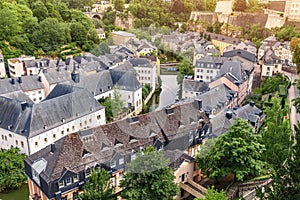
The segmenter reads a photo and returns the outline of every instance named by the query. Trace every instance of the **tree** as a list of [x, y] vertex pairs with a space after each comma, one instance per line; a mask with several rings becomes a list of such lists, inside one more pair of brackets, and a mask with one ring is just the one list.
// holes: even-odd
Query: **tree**
[[39, 25], [38, 30], [35, 31], [32, 36], [32, 41], [36, 46], [37, 48], [41, 48], [46, 52], [56, 50], [61, 46], [66, 43], [67, 43], [70, 38], [70, 31], [68, 25], [63, 23], [58, 22], [58, 20], [54, 18], [48, 18], [39, 23]]
[[300, 44], [300, 40], [296, 37], [292, 37], [290, 43], [291, 52], [292, 50], [294, 52], [299, 45]]
[[77, 22], [70, 24], [71, 37], [73, 42], [77, 42], [75, 43], [77, 44], [82, 47], [82, 46], [87, 40], [88, 31], [81, 23]]
[[80, 196], [80, 200], [115, 200], [117, 199], [115, 194], [114, 193], [110, 180], [110, 176], [105, 169], [97, 169], [97, 170], [93, 171], [91, 176], [88, 179], [84, 186], [83, 192]]
[[[218, 191], [214, 189], [214, 186], [208, 189], [206, 194], [205, 195], [205, 200], [227, 200], [227, 196], [225, 192], [222, 189], [219, 193]], [[194, 199], [197, 200], [202, 200], [200, 199]]]
[[125, 0], [114, 0], [114, 7], [117, 11], [122, 12], [123, 12], [125, 3]]
[[185, 75], [193, 75], [194, 73], [193, 67], [192, 67], [190, 63], [187, 59], [183, 59], [177, 66], [178, 70], [179, 70], [180, 74]]
[[235, 11], [239, 11], [243, 12], [246, 8], [247, 7], [247, 3], [246, 0], [235, 0], [233, 6], [233, 10]]
[[26, 177], [24, 173], [24, 164], [25, 154], [20, 154], [19, 149], [15, 148], [12, 148], [8, 150], [1, 149], [0, 152], [1, 165], [0, 166], [0, 192], [5, 190], [9, 190], [18, 188], [26, 181]]
[[32, 11], [34, 16], [37, 17], [38, 21], [40, 22], [44, 20], [49, 16], [47, 8], [42, 1], [39, 0], [39, 1], [34, 2], [32, 7]]
[[287, 106], [282, 107], [282, 99], [276, 94], [271, 100], [271, 107], [265, 108], [266, 117], [265, 119], [264, 126], [262, 127], [260, 132], [262, 136], [262, 143], [265, 145], [266, 149], [262, 157], [264, 161], [265, 161], [274, 169], [280, 168], [282, 164], [289, 155], [290, 141], [290, 137], [291, 131], [289, 121], [284, 120], [284, 116], [288, 115], [289, 107]]
[[21, 27], [20, 27], [16, 13], [10, 10], [4, 9], [0, 9], [0, 36], [1, 40], [8, 40], [13, 36], [17, 34], [21, 31]]
[[295, 133], [295, 144], [291, 148], [291, 156], [288, 156], [285, 162], [280, 166], [273, 171], [272, 177], [273, 181], [270, 187], [266, 187], [266, 195], [258, 191], [258, 196], [262, 199], [282, 200], [283, 199], [289, 200], [300, 199], [300, 175], [299, 171], [300, 161], [300, 133], [299, 124], [296, 125], [294, 125]]
[[204, 7], [205, 11], [215, 11], [216, 6], [217, 2], [217, 0], [204, 0]]
[[111, 105], [113, 117], [114, 115], [115, 117], [122, 113], [124, 105], [124, 100], [123, 102], [122, 97], [118, 90], [118, 85], [115, 85], [112, 97], [114, 97], [111, 100]]
[[226, 176], [230, 174], [235, 174], [235, 180], [241, 181], [245, 179], [250, 175], [256, 175], [260, 173], [264, 164], [261, 160], [262, 153], [265, 149], [264, 145], [260, 144], [258, 141], [258, 136], [254, 135], [252, 128], [247, 121], [241, 119], [237, 119], [228, 130], [225, 134], [221, 135], [219, 139], [216, 143], [214, 147], [209, 154], [204, 157], [202, 157], [201, 150], [197, 156], [197, 164], [204, 174], [218, 181], [218, 178]]
[[168, 165], [168, 160], [165, 159], [163, 151], [155, 151], [154, 146], [150, 146], [146, 148], [144, 153], [138, 153], [137, 158], [130, 162], [128, 170], [120, 184], [123, 189], [121, 196], [123, 198], [133, 200], [141, 200], [139, 199], [148, 200], [172, 200], [176, 194], [177, 195], [179, 191], [178, 186], [174, 182], [175, 177], [172, 169]]

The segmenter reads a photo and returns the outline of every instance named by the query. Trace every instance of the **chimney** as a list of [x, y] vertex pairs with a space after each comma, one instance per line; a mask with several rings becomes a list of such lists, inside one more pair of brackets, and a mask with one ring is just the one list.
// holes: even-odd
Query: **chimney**
[[195, 105], [198, 110], [202, 110], [202, 99], [195, 99], [194, 103]]
[[230, 111], [226, 111], [226, 118], [231, 119], [232, 119], [232, 113], [233, 115], [232, 111], [228, 110]]
[[71, 74], [71, 78], [75, 83], [79, 83], [80, 81], [79, 73], [76, 68], [76, 64], [74, 62], [73, 70]]
[[47, 69], [45, 68], [43, 68], [42, 71], [44, 74], [47, 73]]
[[11, 84], [13, 84], [14, 86], [15, 82], [14, 78], [13, 77], [11, 80]]
[[21, 85], [22, 81], [22, 78], [20, 77], [18, 77], [18, 81]]
[[41, 76], [38, 76], [38, 81], [41, 82], [42, 82], [42, 80]]
[[54, 153], [56, 148], [55, 149], [55, 144], [53, 142], [50, 146], [51, 148], [50, 153]]
[[27, 102], [23, 102], [22, 101], [21, 106], [22, 111], [24, 111], [25, 110], [27, 106]]
[[249, 104], [252, 108], [255, 104], [254, 101], [250, 101]]

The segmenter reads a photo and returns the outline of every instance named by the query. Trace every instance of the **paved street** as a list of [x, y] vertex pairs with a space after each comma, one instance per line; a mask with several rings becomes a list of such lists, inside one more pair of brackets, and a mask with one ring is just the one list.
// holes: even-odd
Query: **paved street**
[[292, 83], [292, 84], [288, 91], [288, 95], [290, 106], [290, 121], [292, 129], [293, 130], [292, 133], [294, 136], [294, 124], [298, 124], [296, 123], [300, 121], [300, 114], [296, 113], [296, 110], [293, 104], [292, 100], [300, 96], [299, 91], [295, 85], [293, 85], [294, 80], [299, 77], [297, 75], [289, 73], [290, 72], [284, 72], [285, 75], [288, 76]]
[[178, 93], [179, 86], [177, 83], [176, 75], [161, 75], [162, 83], [162, 90], [160, 96], [159, 106], [158, 106], [157, 110], [161, 109], [166, 106], [173, 104], [178, 97], [177, 93]]

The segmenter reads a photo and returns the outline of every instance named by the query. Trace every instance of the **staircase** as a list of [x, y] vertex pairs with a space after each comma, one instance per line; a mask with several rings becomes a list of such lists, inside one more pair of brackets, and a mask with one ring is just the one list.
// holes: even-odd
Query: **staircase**
[[196, 197], [197, 198], [204, 198], [204, 195], [207, 191], [207, 189], [193, 181], [194, 180], [188, 179], [187, 178], [187, 182], [184, 183], [182, 182], [179, 183], [179, 186], [187, 192]]

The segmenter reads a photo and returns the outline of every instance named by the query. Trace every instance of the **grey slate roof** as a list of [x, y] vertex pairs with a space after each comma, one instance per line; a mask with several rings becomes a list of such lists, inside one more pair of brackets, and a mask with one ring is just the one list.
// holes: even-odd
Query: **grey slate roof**
[[201, 93], [207, 91], [208, 89], [208, 84], [204, 82], [196, 81], [195, 80], [183, 79], [183, 83], [182, 88], [183, 91], [190, 91], [197, 92]]
[[127, 62], [124, 63], [116, 68], [110, 70], [111, 75], [112, 79], [114, 85], [117, 84], [119, 88], [119, 89], [124, 90], [135, 91], [141, 87], [141, 85], [139, 81], [138, 81], [136, 77], [137, 73], [136, 72], [131, 65]]
[[28, 96], [28, 95], [25, 94], [25, 92], [18, 90], [19, 91], [9, 92], [11, 93], [1, 94], [0, 96], [7, 97], [5, 98], [12, 99], [16, 99], [22, 102], [34, 103]]
[[[19, 91], [21, 90], [25, 92], [44, 88], [44, 86], [40, 80], [39, 82], [39, 76], [37, 75], [33, 75], [31, 76], [24, 76], [14, 79], [8, 78], [10, 79], [0, 79], [0, 95], [2, 94], [6, 94], [12, 92]], [[20, 81], [19, 81], [21, 78], [21, 84]]]
[[[213, 68], [215, 68], [220, 69], [216, 66], [218, 65], [222, 65], [227, 59], [228, 61], [228, 58], [222, 57], [208, 56], [204, 56], [206, 57], [203, 57], [197, 60], [196, 63], [206, 63], [213, 64]], [[198, 68], [200, 67], [196, 64], [196, 66], [194, 67]], [[206, 67], [205, 65], [204, 67]]]
[[45, 73], [44, 74], [49, 84], [55, 84], [64, 82], [68, 81], [72, 81], [71, 76], [71, 72], [63, 68], [58, 71], [57, 68], [50, 68], [52, 69], [47, 69], [47, 72]]
[[246, 105], [236, 110], [233, 110], [233, 112], [236, 116], [237, 117], [242, 119], [247, 120], [250, 122], [256, 123], [258, 119], [258, 117], [262, 115], [263, 114], [262, 110], [261, 110], [257, 107], [254, 105], [252, 106], [249, 104]]
[[[210, 123], [204, 112], [199, 112], [199, 108], [193, 103], [188, 103], [182, 105], [173, 107], [173, 114], [167, 114], [165, 110], [161, 110], [143, 115], [137, 116], [138, 121], [132, 124], [127, 120], [123, 120], [100, 126], [84, 133], [73, 133], [55, 142], [56, 150], [52, 155], [49, 146], [34, 154], [25, 159], [25, 163], [31, 165], [40, 158], [44, 158], [48, 162], [46, 169], [42, 172], [41, 177], [47, 182], [54, 181], [61, 177], [64, 171], [68, 169], [76, 173], [82, 171], [88, 167], [94, 167], [96, 163], [108, 165], [115, 155], [125, 155], [126, 163], [133, 150], [137, 152], [142, 147], [144, 148], [152, 144], [158, 139], [164, 143], [179, 139], [178, 147], [185, 145], [181, 139], [193, 131], [193, 136], [196, 129], [202, 128], [205, 123]], [[184, 155], [177, 157], [179, 150], [170, 156], [171, 165], [175, 167], [179, 165], [183, 158], [192, 161], [193, 159], [188, 156]], [[87, 157], [83, 157], [83, 151], [87, 151], [92, 154]], [[83, 138], [90, 135], [93, 139], [85, 142]], [[179, 120], [185, 126], [179, 127], [178, 122]], [[200, 118], [203, 122], [197, 124]], [[193, 121], [196, 123], [191, 123]]]
[[[248, 78], [248, 74], [243, 69], [240, 61], [225, 61], [223, 64], [223, 65], [219, 72], [218, 76], [222, 76], [228, 74], [230, 74], [235, 80], [241, 82], [239, 83], [243, 83]], [[234, 84], [234, 81], [233, 82]]]
[[79, 83], [76, 84], [76, 86], [80, 87], [85, 88], [92, 94], [95, 96], [106, 92], [112, 89], [114, 85], [113, 84], [112, 78], [110, 73], [108, 70], [104, 70], [97, 73], [86, 76], [81, 78]]
[[139, 66], [143, 67], [146, 67], [153, 68], [154, 66], [148, 59], [144, 58], [131, 58], [133, 59], [129, 59], [129, 61], [133, 67], [141, 67]]
[[[223, 84], [220, 85], [198, 96], [197, 99], [201, 99], [202, 101], [204, 111], [205, 110], [210, 111], [215, 108], [216, 109], [220, 110], [221, 109], [226, 106], [226, 102], [229, 98], [231, 90], [225, 85]], [[218, 108], [219, 106], [219, 109]]]
[[263, 57], [262, 58], [264, 64], [268, 65], [279, 64], [281, 63], [281, 59], [275, 55], [273, 51], [270, 49], [266, 50], [266, 51]]
[[[0, 127], [18, 134], [23, 135], [30, 138], [55, 127], [56, 127], [80, 117], [91, 113], [97, 110], [105, 108], [97, 102], [93, 97], [93, 96], [83, 89], [74, 89], [72, 92], [59, 96], [52, 95], [51, 92], [49, 96], [54, 98], [48, 98], [37, 104], [28, 103], [22, 102], [18, 100], [10, 99], [4, 97], [0, 97], [0, 120], [1, 122]], [[64, 90], [63, 86], [59, 85], [53, 89], [53, 93], [58, 94], [57, 90]], [[70, 90], [70, 86], [65, 86], [68, 88], [65, 90]]]
[[236, 38], [230, 37], [223, 35], [213, 33], [205, 32], [207, 33], [203, 33], [211, 36], [211, 40], [212, 39], [224, 42], [231, 44], [236, 44], [240, 43], [240, 39]]
[[255, 62], [256, 62], [256, 52], [257, 50], [254, 44], [254, 47], [252, 42], [248, 41], [244, 41], [246, 42], [242, 42], [236, 45], [231, 45], [225, 48], [223, 54], [224, 57], [228, 57], [239, 56], [244, 58], [250, 61]]
[[231, 125], [234, 120], [232, 119], [228, 119], [225, 112], [222, 112], [220, 113], [214, 117], [210, 119], [211, 124], [212, 128], [211, 135], [210, 133], [209, 137], [218, 137], [227, 131], [228, 129]]

